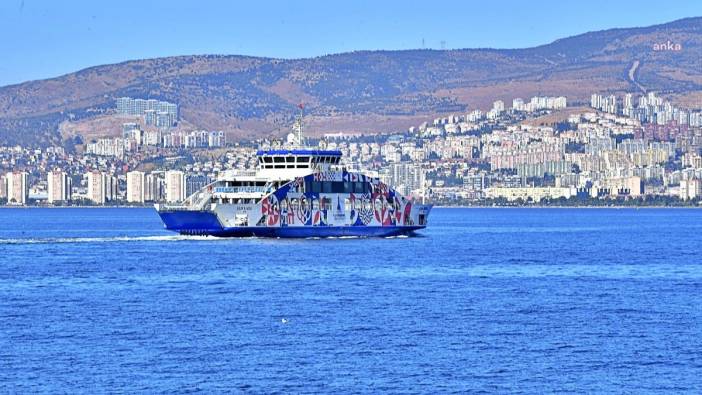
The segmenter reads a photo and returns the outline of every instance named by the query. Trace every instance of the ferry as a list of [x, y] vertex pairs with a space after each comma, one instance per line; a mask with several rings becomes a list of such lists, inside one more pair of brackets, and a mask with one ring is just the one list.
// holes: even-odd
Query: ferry
[[201, 235], [221, 237], [274, 237], [278, 238], [379, 237], [410, 235], [426, 227], [432, 205], [421, 203], [402, 195], [376, 177], [351, 170], [342, 165], [342, 151], [325, 149], [321, 147], [305, 147], [302, 134], [302, 114], [300, 114], [288, 139], [291, 146], [257, 150], [257, 168], [253, 171], [225, 171], [217, 180], [197, 191], [178, 204], [159, 204], [154, 206], [167, 229], [185, 235]]

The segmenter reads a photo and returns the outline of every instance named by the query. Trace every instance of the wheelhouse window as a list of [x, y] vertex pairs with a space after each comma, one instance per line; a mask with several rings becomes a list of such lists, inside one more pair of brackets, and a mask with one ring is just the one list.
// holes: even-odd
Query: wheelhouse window
[[364, 182], [354, 182], [354, 193], [368, 193], [369, 189], [368, 183]]
[[322, 193], [332, 193], [332, 182], [326, 181], [324, 182], [322, 182]]
[[320, 182], [311, 182], [311, 191], [314, 193], [321, 193], [322, 191], [322, 186]]

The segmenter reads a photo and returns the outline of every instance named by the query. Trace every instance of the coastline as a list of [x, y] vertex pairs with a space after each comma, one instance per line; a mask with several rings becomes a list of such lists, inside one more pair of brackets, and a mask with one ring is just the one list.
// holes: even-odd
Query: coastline
[[[654, 205], [641, 205], [637, 206], [625, 205], [613, 205], [609, 206], [599, 205], [502, 205], [435, 205], [434, 208], [449, 209], [486, 209], [490, 208], [499, 209], [630, 209], [634, 210], [643, 209], [701, 209], [702, 206], [676, 206]], [[107, 208], [114, 209], [153, 209], [154, 206], [108, 205], [100, 206], [91, 205], [59, 206], [46, 206], [32, 205], [28, 206], [14, 205], [1, 205], [0, 209], [103, 209]]]
[[139, 206], [117, 205], [109, 205], [101, 206], [87, 205], [83, 206], [79, 205], [71, 206], [49, 206], [31, 205], [27, 206], [17, 205], [2, 205], [0, 209], [70, 209], [74, 208], [87, 209], [99, 209], [103, 208], [124, 209], [135, 209], [154, 208], [154, 206]]
[[445, 206], [437, 205], [433, 208], [452, 209], [483, 209], [487, 208], [504, 209], [583, 209], [632, 209], [636, 210], [641, 209], [700, 209], [700, 206], [671, 206], [659, 205], [661, 206], [651, 205], [632, 206], [620, 205], [605, 206], [593, 205], [567, 206], [545, 205], [531, 205], [505, 206], [479, 205], [459, 205]]

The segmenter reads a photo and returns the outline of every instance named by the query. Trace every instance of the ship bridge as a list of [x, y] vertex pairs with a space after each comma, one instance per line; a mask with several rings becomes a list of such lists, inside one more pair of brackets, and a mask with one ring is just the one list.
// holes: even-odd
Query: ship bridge
[[316, 171], [328, 171], [339, 166], [343, 152], [336, 150], [296, 149], [271, 149], [257, 151], [258, 163], [258, 175], [271, 179], [290, 180], [296, 177], [301, 177]]

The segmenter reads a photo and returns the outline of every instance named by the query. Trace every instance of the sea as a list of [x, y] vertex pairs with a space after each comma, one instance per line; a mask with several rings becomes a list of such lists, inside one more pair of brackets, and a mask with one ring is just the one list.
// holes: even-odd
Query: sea
[[0, 393], [432, 393], [702, 393], [702, 209], [437, 208], [432, 211], [428, 228], [411, 237], [314, 239], [224, 239], [182, 236], [166, 232], [153, 209], [117, 208], [0, 209]]

